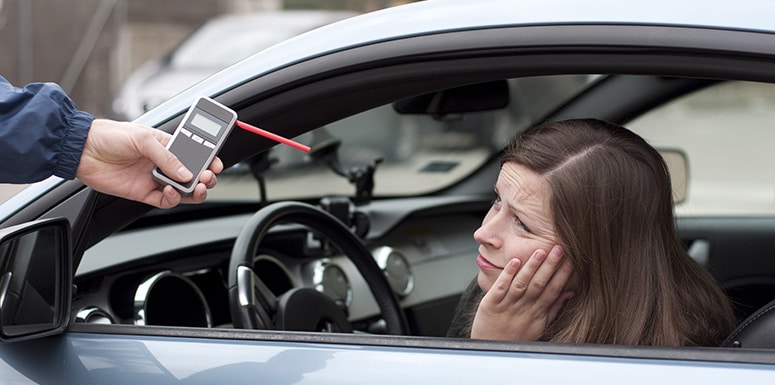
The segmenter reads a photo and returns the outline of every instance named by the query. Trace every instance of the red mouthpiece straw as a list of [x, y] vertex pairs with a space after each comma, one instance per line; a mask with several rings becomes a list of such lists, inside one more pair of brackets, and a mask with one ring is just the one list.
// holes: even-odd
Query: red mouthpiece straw
[[310, 147], [289, 139], [270, 132], [251, 125], [241, 121], [237, 120], [236, 125], [242, 129], [249, 132], [263, 136], [267, 138], [289, 146], [304, 152], [309, 153], [310, 151]]

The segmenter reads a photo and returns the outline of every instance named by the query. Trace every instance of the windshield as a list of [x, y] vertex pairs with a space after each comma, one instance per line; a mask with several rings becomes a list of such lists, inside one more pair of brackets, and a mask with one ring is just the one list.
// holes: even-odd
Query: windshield
[[[508, 107], [496, 110], [452, 115], [441, 118], [425, 114], [399, 114], [391, 103], [351, 116], [295, 138], [299, 142], [310, 145], [327, 138], [342, 141], [337, 153], [343, 169], [369, 165], [381, 158], [374, 176], [374, 196], [405, 196], [430, 193], [453, 185], [470, 175], [497, 154], [515, 134], [539, 121], [587, 87], [597, 77], [585, 75], [563, 75], [512, 79], [508, 81]], [[353, 195], [356, 189], [346, 179], [332, 171], [322, 162], [314, 162], [309, 155], [285, 146], [275, 146], [269, 154], [271, 167], [265, 172], [267, 200], [314, 198], [329, 195]], [[259, 186], [246, 164], [240, 163], [220, 176], [218, 188], [211, 191], [209, 200], [258, 200]]]

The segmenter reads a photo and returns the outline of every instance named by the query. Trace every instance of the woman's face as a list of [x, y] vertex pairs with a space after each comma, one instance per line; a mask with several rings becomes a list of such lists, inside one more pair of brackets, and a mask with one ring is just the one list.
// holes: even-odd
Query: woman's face
[[557, 239], [549, 206], [549, 188], [543, 177], [531, 170], [517, 163], [507, 162], [501, 168], [495, 187], [496, 198], [481, 225], [474, 233], [474, 238], [479, 244], [479, 253], [476, 262], [480, 269], [478, 276], [478, 284], [485, 292], [489, 290], [508, 261], [515, 258], [519, 259], [522, 266], [536, 249], [543, 249], [547, 254], [556, 243]]

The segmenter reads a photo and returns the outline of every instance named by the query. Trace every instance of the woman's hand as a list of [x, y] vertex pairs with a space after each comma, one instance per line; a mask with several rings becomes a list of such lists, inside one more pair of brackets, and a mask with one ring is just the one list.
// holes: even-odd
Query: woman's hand
[[560, 245], [555, 245], [548, 254], [543, 250], [536, 250], [520, 269], [519, 259], [513, 259], [509, 261], [491, 288], [484, 296], [479, 305], [472, 325], [471, 338], [496, 340], [533, 341], [537, 340], [544, 334], [546, 326], [553, 321], [564, 304], [575, 294], [565, 288], [573, 272], [572, 264], [563, 258], [563, 251]]

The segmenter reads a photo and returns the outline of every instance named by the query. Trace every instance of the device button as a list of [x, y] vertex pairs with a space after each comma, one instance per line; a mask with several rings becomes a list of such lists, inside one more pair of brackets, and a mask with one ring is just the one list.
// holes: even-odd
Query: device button
[[196, 135], [193, 135], [191, 139], [200, 144], [203, 144], [204, 140], [204, 139]]
[[204, 141], [203, 144], [203, 145], [212, 149], [216, 148], [215, 147], [215, 144], [212, 143], [208, 141]]
[[192, 133], [192, 132], [184, 128], [181, 128], [180, 131], [182, 133], [188, 137], [191, 137]]

